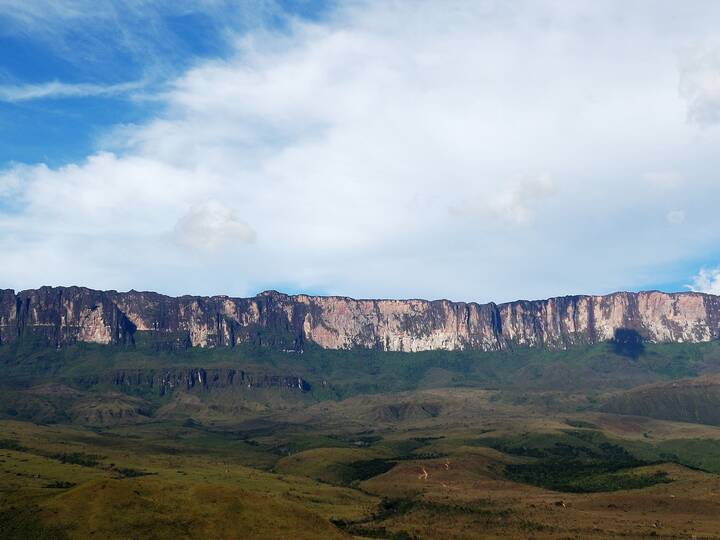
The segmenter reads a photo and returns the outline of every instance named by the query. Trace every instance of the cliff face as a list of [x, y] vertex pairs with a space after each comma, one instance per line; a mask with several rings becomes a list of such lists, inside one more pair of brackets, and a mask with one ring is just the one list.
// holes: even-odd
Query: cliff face
[[16, 295], [10, 290], [0, 290], [0, 345], [30, 335], [57, 346], [78, 341], [108, 344], [113, 343], [126, 343], [132, 340], [135, 328], [107, 293], [78, 287], [64, 288], [43, 287], [37, 290], [24, 291]]
[[206, 390], [236, 386], [241, 386], [250, 389], [254, 388], [295, 390], [307, 393], [311, 388], [310, 384], [301, 377], [293, 376], [270, 375], [263, 373], [251, 373], [241, 370], [229, 368], [184, 368], [159, 371], [152, 370], [120, 371], [113, 374], [112, 384], [117, 387], [140, 387], [157, 390], [160, 395], [165, 395], [176, 389], [202, 389]]
[[130, 344], [142, 337], [162, 346], [181, 347], [218, 347], [249, 343], [299, 352], [307, 341], [327, 349], [372, 348], [389, 351], [460, 350], [503, 350], [514, 345], [558, 349], [577, 344], [590, 344], [610, 340], [618, 328], [636, 330], [645, 340], [653, 342], [700, 342], [720, 338], [720, 297], [696, 293], [617, 293], [605, 296], [570, 296], [538, 301], [521, 301], [495, 305], [446, 301], [402, 300], [357, 300], [339, 297], [290, 296], [270, 291], [252, 298], [206, 297], [168, 297], [156, 293], [100, 291], [77, 287], [43, 288], [16, 293], [11, 290], [0, 290], [0, 345], [31, 337], [56, 347], [78, 342], [109, 344]]

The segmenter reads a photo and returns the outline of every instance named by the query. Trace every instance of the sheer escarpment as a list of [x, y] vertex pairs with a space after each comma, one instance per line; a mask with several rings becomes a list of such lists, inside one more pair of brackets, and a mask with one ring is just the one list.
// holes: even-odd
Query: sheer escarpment
[[208, 297], [187, 296], [175, 298], [149, 292], [98, 291], [79, 287], [43, 287], [17, 293], [11, 290], [0, 290], [0, 345], [28, 339], [39, 340], [56, 347], [79, 342], [110, 344], [132, 344], [142, 342], [165, 348], [206, 347], [231, 347], [246, 343], [300, 352], [307, 342], [328, 349], [370, 348], [391, 351], [466, 350], [495, 351], [521, 346], [561, 349], [573, 345], [598, 343], [612, 339], [617, 329], [633, 329], [645, 340], [651, 342], [701, 342], [720, 337], [720, 297], [690, 292], [669, 294], [660, 292], [616, 293], [604, 296], [570, 296], [538, 301], [521, 301], [499, 304], [414, 300], [357, 300], [343, 297], [291, 296], [271, 291], [252, 298]]

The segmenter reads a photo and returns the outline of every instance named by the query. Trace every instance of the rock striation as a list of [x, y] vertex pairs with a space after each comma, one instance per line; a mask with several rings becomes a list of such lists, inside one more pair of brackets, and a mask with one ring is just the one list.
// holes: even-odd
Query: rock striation
[[702, 342], [720, 338], [720, 297], [701, 293], [621, 292], [603, 296], [568, 296], [536, 301], [523, 301], [495, 304], [416, 300], [357, 300], [345, 297], [293, 296], [271, 291], [249, 298], [183, 296], [175, 298], [151, 292], [98, 291], [80, 287], [43, 287], [16, 293], [11, 290], [0, 290], [0, 346], [26, 339], [40, 340], [56, 348], [78, 342], [130, 345], [143, 341], [158, 347], [232, 347], [246, 343], [300, 353], [308, 342], [327, 349], [369, 348], [387, 351], [467, 350], [498, 351], [517, 346], [563, 349], [573, 345], [596, 343], [611, 340], [618, 329], [636, 330], [647, 342]]

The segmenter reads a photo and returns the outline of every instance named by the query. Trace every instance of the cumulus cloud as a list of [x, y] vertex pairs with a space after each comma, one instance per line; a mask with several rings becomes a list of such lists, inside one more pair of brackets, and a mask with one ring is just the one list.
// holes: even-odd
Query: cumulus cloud
[[194, 206], [177, 221], [174, 230], [175, 238], [180, 244], [193, 250], [205, 254], [214, 254], [226, 249], [236, 249], [242, 245], [253, 242], [255, 238], [255, 233], [248, 224], [238, 218], [232, 210], [218, 201], [209, 201]]
[[692, 291], [720, 295], [720, 268], [702, 268], [692, 279], [692, 283], [686, 287]]
[[[280, 34], [261, 29], [238, 38], [229, 57], [200, 63], [168, 83], [161, 95], [163, 111], [140, 125], [125, 127], [106, 150], [64, 167], [18, 165], [0, 173], [0, 214], [0, 251], [3, 255], [3, 286], [26, 287], [64, 280], [98, 287], [158, 289], [165, 292], [251, 294], [269, 285], [360, 296], [416, 296], [498, 300], [644, 286], [667, 265], [704, 253], [720, 240], [720, 220], [713, 208], [720, 194], [714, 174], [720, 164], [718, 134], [685, 122], [687, 103], [678, 94], [677, 49], [689, 40], [714, 33], [713, 17], [668, 1], [652, 11], [624, 2], [583, 3], [521, 2], [514, 5], [454, 0], [446, 2], [343, 2], [328, 19], [316, 23], [296, 21]], [[657, 237], [658, 215], [677, 222], [681, 214], [667, 214], [668, 208], [679, 208], [694, 219]], [[654, 185], [677, 185], [682, 185], [671, 205]], [[199, 249], [223, 254], [223, 258], [196, 256]], [[706, 12], [720, 11], [720, 6], [708, 2]], [[666, 21], [681, 21], [668, 33]]]

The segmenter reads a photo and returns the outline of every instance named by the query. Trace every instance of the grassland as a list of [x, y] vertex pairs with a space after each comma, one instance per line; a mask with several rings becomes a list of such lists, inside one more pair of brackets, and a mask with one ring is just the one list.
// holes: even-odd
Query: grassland
[[[422, 538], [690, 538], [720, 538], [720, 427], [608, 412], [605, 404], [639, 385], [670, 385], [679, 378], [711, 375], [718, 364], [718, 346], [650, 346], [637, 358], [624, 357], [603, 346], [560, 352], [384, 354], [372, 351], [309, 351], [302, 355], [256, 350], [174, 351], [84, 346], [58, 351], [26, 344], [1, 354], [6, 376], [0, 388], [0, 538]], [[120, 370], [162, 370], [238, 366], [248, 371], [298, 375], [311, 383], [309, 392], [282, 388], [179, 388], [161, 395], [156, 388], [113, 386], [111, 374]]]
[[[469, 417], [449, 408], [438, 416], [372, 425], [361, 412], [341, 430], [335, 422], [293, 423], [290, 413], [215, 428], [197, 423], [154, 422], [97, 428], [5, 420], [0, 423], [0, 497], [2, 538], [507, 538], [610, 537], [619, 536], [720, 537], [720, 502], [711, 493], [720, 493], [720, 479], [713, 471], [720, 457], [720, 429], [653, 420], [656, 433], [664, 432], [662, 439], [620, 437], [602, 429], [617, 417], [598, 413], [554, 417], [512, 407], [501, 410], [485, 391], [445, 389], [432, 391], [434, 400], [470, 402], [477, 391], [475, 408]], [[398, 396], [367, 396], [370, 410]], [[673, 439], [673, 433], [686, 435], [688, 429], [705, 429], [701, 438]], [[403, 399], [425, 401], [428, 394], [406, 394]], [[476, 414], [481, 407], [494, 407], [494, 414]], [[340, 401], [337, 414], [349, 414]]]

